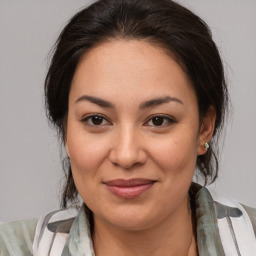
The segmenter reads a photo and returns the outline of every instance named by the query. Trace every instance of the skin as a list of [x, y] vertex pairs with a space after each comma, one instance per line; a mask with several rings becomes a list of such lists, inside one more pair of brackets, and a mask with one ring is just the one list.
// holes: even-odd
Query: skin
[[[197, 255], [196, 245], [193, 237], [191, 217], [188, 205], [188, 192], [195, 169], [197, 156], [205, 153], [204, 143], [209, 141], [213, 134], [215, 118], [215, 112], [211, 107], [204, 117], [200, 126], [196, 95], [188, 77], [174, 59], [162, 49], [143, 41], [133, 40], [125, 41], [120, 39], [101, 44], [86, 54], [77, 67], [71, 86], [69, 98], [69, 108], [67, 121], [66, 150], [70, 158], [74, 180], [79, 193], [84, 201], [94, 214], [94, 221], [95, 227], [93, 235], [94, 250], [97, 256], [119, 255], [181, 255]], [[104, 182], [116, 179], [131, 179], [142, 178], [155, 181], [152, 187], [137, 198], [129, 199], [119, 198], [108, 190]], [[176, 98], [163, 103], [141, 108], [142, 102], [167, 97]], [[111, 103], [113, 107], [99, 106], [96, 101], [92, 102], [87, 96], [96, 97]], [[165, 117], [157, 124], [153, 118], [160, 115]], [[98, 123], [90, 115], [104, 116]]]

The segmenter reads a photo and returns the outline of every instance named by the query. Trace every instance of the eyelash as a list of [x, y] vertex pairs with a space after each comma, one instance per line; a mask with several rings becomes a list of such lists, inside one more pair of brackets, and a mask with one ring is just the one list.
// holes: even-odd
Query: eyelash
[[151, 120], [151, 123], [153, 119], [156, 118], [163, 118], [165, 122], [166, 123], [168, 124], [158, 126], [156, 125], [148, 125], [146, 126], [150, 126], [158, 128], [163, 128], [171, 124], [176, 123], [176, 120], [173, 118], [169, 116], [158, 114], [159, 115], [154, 115], [150, 117], [146, 123], [149, 123]]
[[[163, 128], [171, 124], [176, 123], [176, 120], [173, 118], [169, 116], [159, 114], [157, 115], [151, 116], [145, 124], [150, 122], [151, 121], [155, 118], [162, 118], [168, 123], [164, 125], [147, 125], [145, 126], [150, 126], [158, 128]], [[106, 125], [106, 124], [98, 124], [100, 125], [91, 124], [87, 121], [94, 117], [99, 117], [111, 124], [107, 119], [106, 117], [100, 114], [93, 114], [88, 116], [87, 116], [82, 119], [81, 122], [90, 127], [95, 128], [100, 128], [104, 125]]]
[[84, 117], [81, 121], [81, 122], [90, 127], [97, 128], [103, 127], [102, 126], [102, 124], [98, 125], [92, 124], [89, 123], [88, 120], [94, 117], [99, 117], [104, 119], [102, 120], [108, 121], [106, 122], [110, 123], [107, 119], [107, 118], [100, 114], [91, 114], [91, 115]]

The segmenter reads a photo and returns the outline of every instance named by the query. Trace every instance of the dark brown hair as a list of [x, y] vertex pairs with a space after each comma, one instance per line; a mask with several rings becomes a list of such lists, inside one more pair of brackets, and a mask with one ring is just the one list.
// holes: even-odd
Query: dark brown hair
[[[65, 141], [65, 122], [68, 110], [68, 100], [71, 82], [77, 66], [82, 56], [94, 47], [106, 41], [120, 38], [124, 40], [143, 40], [166, 49], [175, 57], [187, 74], [197, 95], [200, 119], [212, 105], [216, 111], [216, 120], [214, 133], [215, 137], [221, 129], [227, 105], [228, 97], [222, 62], [217, 48], [212, 39], [210, 28], [194, 13], [171, 0], [100, 0], [77, 13], [68, 23], [61, 33], [56, 43], [54, 52], [45, 82], [46, 107], [49, 120], [55, 125], [62, 140]], [[205, 179], [205, 184], [212, 182], [216, 179], [218, 172], [218, 163], [216, 155], [213, 150], [213, 140], [209, 143], [210, 147], [205, 155], [197, 156], [197, 168], [199, 172]], [[69, 202], [75, 202], [77, 198], [77, 190], [73, 180], [70, 162], [66, 161], [66, 183], [64, 187], [62, 198], [62, 206], [66, 207]]]

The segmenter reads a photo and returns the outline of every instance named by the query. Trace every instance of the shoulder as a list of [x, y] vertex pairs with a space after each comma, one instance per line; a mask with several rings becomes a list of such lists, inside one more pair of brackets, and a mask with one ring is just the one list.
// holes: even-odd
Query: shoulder
[[255, 236], [256, 238], [256, 208], [254, 208], [247, 206], [243, 204], [241, 204], [244, 209], [246, 212], [252, 224]]
[[[234, 255], [240, 251], [240, 255], [253, 255], [256, 250], [256, 209], [242, 204], [235, 200], [231, 198], [221, 195], [214, 190], [210, 189], [210, 193], [213, 201], [219, 229], [221, 239], [223, 243], [225, 251], [227, 255]], [[236, 245], [234, 246], [232, 250], [232, 245]]]
[[47, 255], [51, 252], [51, 255], [60, 255], [63, 249], [73, 223], [78, 213], [78, 209], [74, 208], [70, 208], [68, 209], [64, 209], [55, 211], [48, 214], [40, 218], [37, 225], [35, 235], [33, 246], [33, 251], [35, 255]]
[[51, 252], [55, 255], [61, 255], [61, 252], [64, 246], [74, 220], [78, 213], [78, 209], [65, 209], [63, 210], [58, 210], [50, 213], [38, 219], [32, 219], [1, 224], [0, 225], [0, 256], [17, 256], [48, 255], [49, 252]]
[[0, 255], [3, 256], [15, 256], [13, 255], [26, 256], [33, 255], [33, 248], [32, 250], [35, 232], [38, 219], [28, 219], [30, 220], [17, 221], [8, 223], [0, 224]]
[[210, 194], [215, 205], [215, 211], [216, 209], [218, 219], [221, 219], [225, 217], [231, 217], [236, 218], [240, 220], [245, 220], [244, 224], [246, 223], [250, 223], [251, 225], [247, 226], [253, 228], [255, 235], [256, 233], [256, 208], [250, 207], [246, 205], [241, 203], [234, 199], [226, 196], [221, 195], [214, 190], [210, 189], [207, 190]]

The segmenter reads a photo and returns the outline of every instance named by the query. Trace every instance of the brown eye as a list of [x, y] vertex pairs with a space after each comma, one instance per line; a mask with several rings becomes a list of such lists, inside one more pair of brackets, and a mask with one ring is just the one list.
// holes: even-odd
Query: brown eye
[[92, 115], [88, 116], [81, 120], [84, 123], [88, 126], [93, 126], [91, 127], [99, 126], [108, 125], [109, 123], [103, 116], [99, 115]]
[[92, 116], [91, 119], [91, 123], [94, 125], [101, 125], [102, 124], [104, 119], [102, 118], [104, 117], [98, 116]]
[[162, 117], [155, 117], [153, 118], [152, 119], [152, 123], [156, 126], [161, 126], [163, 124], [164, 120], [164, 118]]
[[174, 122], [176, 121], [171, 118], [167, 116], [155, 116], [151, 118], [146, 124], [150, 126], [157, 127], [164, 127], [169, 125], [173, 123], [176, 123]]

